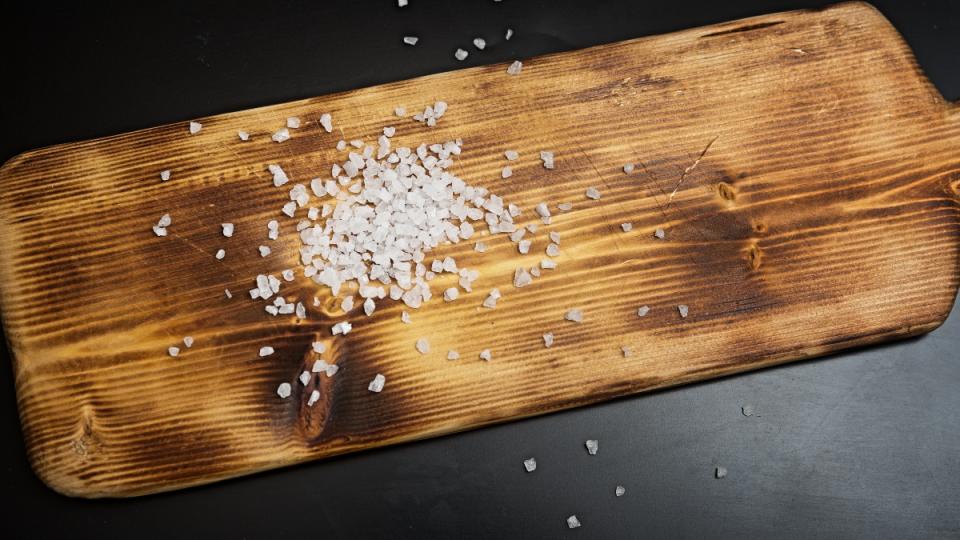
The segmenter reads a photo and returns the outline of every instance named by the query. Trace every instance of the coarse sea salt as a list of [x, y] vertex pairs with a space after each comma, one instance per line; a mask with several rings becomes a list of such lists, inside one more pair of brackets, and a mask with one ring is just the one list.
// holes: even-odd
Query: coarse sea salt
[[374, 378], [368, 385], [368, 390], [371, 392], [378, 393], [382, 391], [384, 387], [385, 383], [385, 377], [381, 374], [378, 373]]
[[[414, 46], [416, 45], [419, 40], [420, 39], [416, 36], [404, 36], [402, 39], [403, 43], [407, 45]], [[401, 116], [403, 115], [399, 115], [397, 116]]]
[[578, 309], [572, 309], [567, 311], [565, 315], [565, 320], [577, 323], [582, 323], [583, 319], [583, 315], [582, 310]]
[[283, 382], [278, 386], [277, 391], [278, 396], [282, 399], [289, 398], [292, 392], [292, 387], [288, 382]]
[[160, 172], [160, 175], [161, 181], [166, 181], [170, 179], [171, 175], [171, 171], [169, 170], [165, 170]]
[[587, 450], [590, 455], [596, 455], [598, 451], [599, 447], [598, 440], [587, 440], [585, 443]]
[[521, 74], [523, 65], [521, 61], [513, 61], [507, 69], [507, 74], [512, 75], [517, 75]]
[[531, 457], [523, 461], [524, 467], [527, 473], [532, 472], [536, 470], [537, 464], [536, 459]]
[[430, 352], [430, 346], [429, 341], [425, 338], [420, 338], [416, 340], [415, 345], [416, 350], [421, 354], [425, 355]]
[[492, 358], [492, 354], [490, 350], [489, 349], [485, 349], [480, 352], [479, 357], [482, 360], [486, 361], [490, 361]]
[[192, 134], [196, 134], [200, 132], [202, 128], [202, 124], [198, 122], [192, 121], [190, 122], [189, 123], [189, 132], [192, 136]]
[[544, 346], [547, 348], [551, 348], [554, 343], [554, 335], [551, 333], [545, 333], [542, 337], [544, 342]]
[[468, 55], [467, 51], [461, 48], [459, 48], [455, 51], [454, 55], [455, 57], [458, 61], [462, 61], [466, 59]]
[[479, 37], [472, 40], [475, 47], [479, 50], [481, 50], [485, 49], [486, 45], [486, 43], [485, 39]]

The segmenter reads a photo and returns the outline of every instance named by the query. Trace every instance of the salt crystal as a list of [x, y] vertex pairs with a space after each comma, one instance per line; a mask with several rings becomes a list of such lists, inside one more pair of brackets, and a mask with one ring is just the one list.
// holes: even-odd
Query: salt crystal
[[523, 461], [524, 467], [527, 473], [535, 471], [537, 466], [536, 459], [531, 457]]
[[486, 45], [486, 41], [482, 38], [478, 38], [473, 39], [473, 43], [475, 47], [479, 50], [481, 50], [485, 49]]
[[363, 308], [364, 312], [367, 316], [371, 316], [374, 312], [376, 308], [375, 301], [371, 298], [367, 298], [363, 304]]
[[560, 252], [559, 246], [555, 243], [550, 243], [547, 247], [545, 251], [547, 255], [551, 257], [555, 257], [559, 256]]
[[352, 310], [354, 306], [354, 298], [352, 295], [346, 297], [341, 303], [341, 308], [344, 312], [348, 312]]
[[504, 179], [508, 178], [512, 176], [512, 168], [508, 166], [503, 168], [501, 172], [501, 177]]
[[727, 472], [728, 472], [726, 468], [721, 466], [717, 466], [715, 469], [715, 476], [717, 479], [721, 479], [727, 476]]
[[444, 291], [443, 296], [444, 300], [448, 302], [453, 301], [457, 299], [459, 294], [459, 290], [455, 287], [451, 287]]
[[177, 357], [179, 355], [180, 349], [177, 347], [172, 346], [168, 348], [168, 352], [169, 356], [173, 357]]
[[225, 296], [229, 299], [232, 299], [233, 296], [229, 289], [225, 289], [224, 292], [225, 292]]
[[404, 117], [406, 114], [406, 110], [403, 106], [399, 106], [394, 109], [394, 112], [395, 116], [400, 117]]
[[300, 119], [296, 117], [288, 117], [286, 121], [286, 125], [287, 127], [292, 129], [296, 129], [300, 127], [301, 123]]
[[573, 208], [573, 204], [568, 202], [564, 202], [562, 203], [558, 203], [557, 208], [561, 211], [565, 211], [563, 212], [569, 211]]
[[155, 226], [153, 226], [153, 230], [156, 236], [161, 237], [163, 237], [167, 236], [167, 231], [165, 227]]
[[165, 214], [163, 215], [162, 215], [158, 222], [157, 226], [163, 228], [170, 226], [172, 222], [171, 216], [169, 214]]
[[348, 322], [344, 321], [335, 324], [331, 329], [331, 333], [334, 335], [345, 335], [352, 330], [352, 325]]
[[521, 74], [522, 70], [522, 66], [523, 66], [521, 61], [513, 61], [507, 69], [507, 74], [512, 75], [517, 75]]
[[458, 352], [454, 350], [449, 350], [447, 354], [447, 359], [450, 360], [457, 360], [461, 357], [460, 356]]
[[686, 305], [682, 305], [682, 304], [677, 306], [677, 308], [681, 317], [682, 318], [686, 318], [688, 314], [689, 310], [688, 306]]
[[323, 113], [320, 118], [320, 123], [324, 130], [329, 133], [333, 131], [332, 120], [332, 116], [328, 113]]
[[320, 392], [317, 390], [313, 390], [311, 393], [307, 403], [307, 407], [311, 407], [319, 400], [320, 396]]
[[628, 223], [623, 223], [622, 222], [621, 227], [624, 232], [629, 232], [631, 231], [633, 227], [632, 223], [626, 222]]
[[505, 156], [508, 161], [512, 161], [517, 160], [519, 157], [519, 153], [513, 150], [508, 150], [504, 152]]
[[407, 311], [402, 311], [401, 316], [401, 320], [403, 323], [410, 324], [412, 321], [410, 315]]
[[663, 239], [665, 237], [665, 233], [663, 229], [661, 228], [657, 228], [654, 233], [654, 236], [659, 239]]
[[514, 33], [514, 32], [511, 28], [507, 28], [505, 34], [505, 40], [510, 40], [512, 37]]
[[744, 416], [748, 417], [753, 416], [754, 412], [752, 405], [745, 405], [741, 407], [741, 411], [743, 415]]
[[541, 217], [550, 217], [551, 215], [546, 203], [540, 201], [535, 207], [535, 212]]
[[428, 340], [424, 338], [420, 338], [416, 340], [415, 347], [417, 351], [424, 355], [428, 354], [430, 351], [430, 346]]
[[322, 342], [317, 341], [312, 343], [312, 348], [315, 353], [320, 354], [324, 353], [326, 350], [326, 345]]
[[383, 128], [383, 132], [384, 136], [388, 137], [392, 137], [394, 136], [396, 132], [396, 128], [394, 127], [389, 126]]
[[295, 308], [295, 312], [296, 316], [300, 319], [306, 319], [307, 317], [306, 309], [305, 305], [301, 302], [297, 302]]
[[160, 175], [161, 181], [166, 181], [170, 179], [171, 175], [171, 171], [169, 170], [165, 170], [160, 172]]
[[543, 162], [543, 166], [547, 169], [555, 169], [554, 160], [554, 156], [553, 152], [547, 151], [540, 151], [540, 158]]
[[568, 528], [572, 529], [579, 528], [581, 524], [576, 515], [572, 515], [567, 518], [567, 522]]
[[219, 249], [215, 254], [215, 258], [219, 260], [222, 260], [225, 256], [226, 253], [224, 249]]
[[501, 297], [499, 290], [495, 288], [490, 291], [487, 298], [483, 301], [482, 306], [486, 308], [492, 309], [496, 307], [497, 302]]
[[191, 134], [195, 134], [200, 132], [202, 128], [202, 124], [199, 123], [194, 121], [190, 121], [192, 122], [189, 122], [189, 133]]
[[458, 48], [455, 52], [455, 57], [458, 61], [462, 61], [467, 58], [468, 54], [468, 52], [467, 51], [460, 48]]
[[485, 361], [489, 361], [492, 359], [492, 355], [490, 350], [489, 349], [485, 349], [480, 352], [479, 357], [481, 359]]
[[310, 382], [311, 378], [311, 375], [309, 371], [303, 371], [299, 377], [299, 381], [300, 381], [302, 385], [306, 386]]
[[542, 259], [540, 263], [540, 267], [544, 270], [549, 269], [554, 269], [557, 267], [557, 263], [554, 261], [550, 259]]
[[546, 333], [542, 336], [544, 343], [544, 347], [548, 348], [552, 346], [554, 342], [554, 335], [551, 333]]
[[623, 170], [626, 174], [630, 174], [634, 172], [635, 167], [633, 163], [628, 163], [623, 166]]
[[289, 383], [285, 382], [279, 385], [277, 389], [277, 393], [280, 398], [285, 399], [290, 397], [292, 391], [292, 387]]
[[184, 336], [183, 341], [184, 345], [188, 348], [192, 347], [192, 346], [194, 342], [194, 338], [191, 336]]
[[632, 354], [632, 349], [626, 346], [621, 346], [621, 351], [624, 358], [630, 357]]
[[615, 493], [616, 497], [620, 497], [624, 495], [625, 493], [625, 489], [623, 486], [619, 485], [615, 487]]
[[278, 143], [282, 143], [290, 138], [290, 134], [288, 128], [282, 128], [272, 134], [271, 139]]
[[273, 177], [273, 182], [275, 187], [279, 187], [289, 182], [289, 179], [283, 170], [279, 165], [271, 164], [267, 166], [268, 171], [272, 173]]
[[230, 223], [221, 224], [223, 236], [227, 237], [231, 237], [234, 232], [234, 224]]
[[398, 0], [398, 7], [404, 7], [408, 5], [408, 0]]
[[369, 382], [368, 389], [369, 391], [377, 393], [381, 392], [384, 387], [385, 383], [385, 377], [381, 374], [378, 373], [370, 383]]
[[238, 130], [238, 136], [241, 141], [245, 141], [249, 140], [249, 136], [248, 132], [240, 130], [239, 132]]
[[595, 200], [600, 200], [601, 196], [600, 192], [594, 187], [589, 187], [585, 192], [585, 196], [590, 199]]
[[560, 242], [560, 233], [556, 231], [549, 231], [548, 235], [551, 241], [559, 246]]
[[294, 201], [290, 201], [283, 205], [282, 209], [282, 213], [292, 218], [295, 214], [297, 207], [297, 203]]
[[588, 440], [584, 443], [590, 455], [596, 455], [599, 449], [598, 440]]
[[271, 254], [271, 249], [267, 246], [262, 245], [258, 247], [259, 252], [261, 257], [265, 257]]
[[528, 285], [532, 283], [532, 277], [526, 269], [522, 268], [516, 268], [515, 274], [513, 283], [516, 288], [520, 288]]
[[[415, 46], [417, 43], [419, 39], [417, 36], [404, 36], [402, 39], [403, 43], [404, 43], [411, 46]], [[402, 115], [397, 115], [400, 116]]]
[[579, 309], [572, 309], [567, 311], [564, 318], [568, 321], [579, 323], [582, 323], [583, 319], [583, 312]]
[[643, 317], [647, 315], [648, 314], [650, 310], [649, 306], [644, 305], [637, 309], [637, 316], [639, 317]]
[[271, 355], [275, 352], [273, 347], [269, 346], [264, 346], [260, 348], [259, 353], [259, 357], [263, 357]]

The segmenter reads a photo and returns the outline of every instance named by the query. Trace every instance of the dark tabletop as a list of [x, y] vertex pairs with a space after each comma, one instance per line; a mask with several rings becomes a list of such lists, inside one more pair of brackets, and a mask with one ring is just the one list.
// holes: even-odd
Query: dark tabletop
[[[179, 492], [130, 500], [70, 500], [46, 488], [31, 472], [23, 448], [7, 351], [0, 374], [0, 432], [3, 436], [1, 485], [7, 496], [0, 527], [17, 537], [440, 538], [525, 537], [656, 538], [660, 537], [795, 538], [960, 538], [960, 309], [943, 326], [925, 337], [437, 439], [342, 457]], [[510, 60], [823, 3], [796, 1], [695, 1], [643, 2], [528, 0], [413, 0], [401, 10], [394, 1], [316, 0], [309, 2], [236, 2], [202, 6], [195, 2], [164, 2], [154, 9], [75, 5], [63, 9], [44, 6], [21, 12], [6, 10], [0, 21], [2, 143], [0, 161], [27, 149], [397, 80], [461, 67]], [[925, 72], [948, 100], [960, 99], [960, 1], [876, 2], [912, 46]], [[588, 437], [600, 440], [599, 455], [589, 457], [583, 446]], [[469, 46], [473, 37], [484, 36], [491, 45], [481, 53]], [[575, 512], [584, 526], [569, 532], [564, 519]], [[538, 471], [526, 475], [521, 460], [535, 455]], [[467, 61], [456, 63], [452, 52], [459, 46], [472, 51]], [[420, 35], [416, 48], [402, 45], [402, 35]], [[716, 465], [727, 467], [727, 478], [714, 479]], [[501, 39], [507, 26], [517, 32], [509, 43]], [[616, 485], [626, 486], [625, 497], [614, 497]], [[745, 404], [753, 407], [753, 417], [740, 413]]]

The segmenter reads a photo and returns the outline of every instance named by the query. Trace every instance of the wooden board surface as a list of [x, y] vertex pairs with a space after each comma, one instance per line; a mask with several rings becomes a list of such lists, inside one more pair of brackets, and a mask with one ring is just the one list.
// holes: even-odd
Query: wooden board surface
[[[903, 40], [881, 15], [865, 4], [845, 4], [824, 10], [785, 13], [526, 60], [522, 75], [510, 78], [501, 64], [203, 119], [204, 131], [191, 137], [183, 123], [24, 153], [0, 169], [0, 308], [11, 349], [19, 409], [29, 458], [40, 477], [60, 493], [83, 497], [132, 496], [190, 486], [356, 450], [424, 438], [927, 332], [943, 322], [954, 302], [960, 269], [960, 113], [925, 80]], [[482, 272], [474, 291], [449, 304], [435, 299], [413, 314], [413, 325], [400, 324], [400, 304], [384, 303], [371, 318], [352, 312], [355, 329], [347, 338], [330, 338], [330, 325], [344, 319], [334, 300], [302, 276], [284, 290], [290, 298], [324, 297], [306, 320], [268, 317], [246, 294], [256, 274], [296, 267], [298, 245], [289, 220], [268, 259], [255, 254], [287, 192], [273, 187], [265, 164], [279, 162], [297, 182], [317, 176], [343, 155], [332, 149], [339, 138], [373, 140], [383, 125], [397, 125], [397, 145], [463, 138], [466, 144], [456, 172], [471, 183], [485, 186], [526, 209], [521, 223], [533, 222], [533, 204], [570, 201], [575, 207], [535, 234], [532, 254], [523, 258], [503, 235], [488, 240], [488, 253], [473, 253], [471, 242], [436, 250]], [[323, 396], [313, 408], [295, 377], [314, 360], [309, 343], [327, 341], [341, 373], [311, 383]], [[548, 229], [563, 235], [559, 267], [521, 290], [510, 286], [514, 269], [540, 260]], [[397, 104], [412, 111], [440, 98], [450, 102], [450, 110], [435, 129], [391, 116]], [[307, 123], [279, 146], [268, 139], [290, 115]], [[509, 181], [498, 177], [508, 147], [522, 154]], [[174, 217], [170, 237], [157, 238], [150, 228], [165, 211]], [[506, 293], [495, 311], [478, 307], [492, 286]], [[165, 352], [187, 334], [197, 343], [175, 359]], [[558, 167], [547, 172], [536, 157], [540, 150], [554, 150]], [[331, 112], [338, 130], [329, 135], [316, 124], [321, 112]], [[378, 371], [388, 378], [382, 394], [368, 393], [367, 384]], [[280, 381], [295, 383], [292, 399], [280, 400], [274, 392]], [[565, 310], [582, 307], [585, 319], [580, 326], [563, 320]], [[429, 337], [433, 353], [421, 357], [413, 347], [418, 337]], [[604, 198], [594, 203], [582, 195], [589, 185], [600, 189]], [[220, 236], [222, 221], [237, 223], [233, 239]], [[273, 345], [277, 354], [258, 359], [260, 345]], [[541, 333], [554, 332], [555, 346], [544, 349]], [[460, 350], [463, 360], [445, 360], [449, 348]], [[632, 176], [620, 170], [626, 162], [639, 163]], [[236, 140], [239, 128], [251, 132], [251, 142]], [[476, 358], [483, 348], [492, 349], [492, 362]], [[689, 304], [690, 315], [681, 320], [676, 305]], [[166, 184], [156, 178], [165, 168], [174, 172]], [[229, 254], [221, 263], [212, 254], [222, 246]], [[644, 303], [652, 308], [644, 319], [634, 313]], [[666, 230], [664, 241], [651, 236], [657, 226]]]

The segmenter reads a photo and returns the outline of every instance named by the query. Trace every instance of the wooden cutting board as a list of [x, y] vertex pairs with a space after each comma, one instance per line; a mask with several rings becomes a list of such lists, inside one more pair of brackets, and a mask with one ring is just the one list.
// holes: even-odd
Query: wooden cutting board
[[[186, 487], [323, 457], [444, 434], [928, 332], [946, 319], [957, 293], [960, 231], [960, 109], [944, 101], [919, 70], [906, 44], [886, 20], [867, 4], [844, 4], [824, 10], [789, 12], [526, 60], [521, 76], [507, 76], [505, 64], [480, 67], [204, 119], [202, 132], [189, 136], [186, 122], [27, 152], [9, 161], [0, 172], [0, 296], [27, 450], [37, 474], [56, 491], [82, 497], [133, 496]], [[349, 317], [356, 327], [346, 338], [330, 336], [331, 324], [345, 319], [335, 299], [303, 277], [283, 288], [288, 298], [322, 298], [306, 319], [268, 316], [246, 293], [256, 275], [298, 266], [294, 221], [288, 219], [270, 257], [255, 253], [288, 193], [273, 186], [265, 165], [279, 162], [296, 182], [328, 174], [339, 138], [373, 141], [385, 124], [397, 126], [396, 146], [464, 138], [457, 174], [524, 207], [521, 223], [534, 222], [534, 204], [572, 202], [574, 207], [534, 233], [532, 254], [522, 257], [504, 235], [487, 239], [488, 252], [475, 253], [470, 242], [436, 250], [482, 273], [473, 291], [448, 304], [436, 299], [413, 313], [413, 324], [400, 323], [401, 304], [386, 302], [369, 319], [356, 309]], [[562, 234], [560, 265], [521, 290], [511, 286], [514, 269], [541, 260], [549, 229]], [[309, 344], [324, 340], [341, 372], [301, 387], [296, 377], [315, 360]], [[412, 112], [442, 98], [451, 108], [434, 129], [392, 114], [400, 104]], [[269, 140], [291, 115], [305, 123], [282, 145]], [[512, 179], [500, 179], [506, 148], [520, 151]], [[169, 237], [157, 238], [150, 229], [164, 212], [173, 216]], [[505, 292], [496, 310], [479, 307], [493, 286]], [[189, 334], [196, 344], [173, 359], [166, 350]], [[537, 157], [541, 149], [556, 153], [556, 169], [545, 171]], [[338, 129], [328, 135], [317, 123], [321, 113], [330, 112]], [[274, 393], [281, 380], [294, 384], [293, 396], [283, 401]], [[376, 372], [388, 380], [382, 394], [366, 390]], [[563, 320], [570, 308], [583, 309], [582, 325]], [[428, 337], [433, 352], [420, 356], [413, 343]], [[223, 238], [219, 223], [236, 223], [234, 238]], [[590, 185], [603, 193], [599, 202], [583, 197]], [[305, 401], [313, 388], [323, 396], [312, 408]], [[555, 346], [545, 349], [541, 335], [553, 331]], [[262, 345], [274, 346], [276, 355], [258, 358]], [[444, 359], [453, 347], [463, 356], [457, 362]], [[164, 168], [173, 171], [168, 183], [157, 178]], [[489, 363], [477, 357], [486, 347], [493, 353]], [[213, 256], [221, 246], [229, 253], [223, 262]], [[252, 134], [248, 143], [237, 139], [238, 129]], [[638, 164], [633, 175], [621, 170], [627, 162]], [[690, 306], [687, 318], [679, 317], [678, 304]]]

